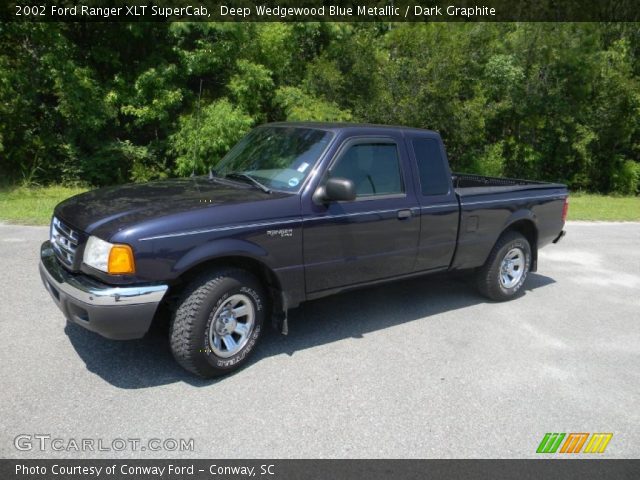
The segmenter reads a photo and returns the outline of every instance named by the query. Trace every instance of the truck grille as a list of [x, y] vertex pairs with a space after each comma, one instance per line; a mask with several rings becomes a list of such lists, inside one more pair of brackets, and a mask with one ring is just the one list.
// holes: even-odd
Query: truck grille
[[80, 238], [79, 233], [72, 229], [57, 218], [53, 216], [50, 232], [50, 241], [57, 258], [65, 265], [70, 268], [74, 267], [75, 254], [77, 249]]

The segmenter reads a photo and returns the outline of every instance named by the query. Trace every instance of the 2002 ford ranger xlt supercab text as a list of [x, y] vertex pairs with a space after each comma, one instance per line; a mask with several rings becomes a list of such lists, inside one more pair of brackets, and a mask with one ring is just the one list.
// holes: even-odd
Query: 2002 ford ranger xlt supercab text
[[568, 195], [565, 185], [451, 173], [442, 140], [436, 132], [411, 128], [327, 123], [274, 123], [255, 128], [231, 150], [210, 175], [99, 189], [67, 199], [54, 208], [49, 240], [41, 246], [40, 272], [45, 286], [68, 320], [111, 339], [142, 338], [160, 309], [171, 309], [170, 344], [175, 359], [186, 369], [205, 378], [232, 372], [245, 362], [261, 336], [268, 319], [286, 334], [288, 310], [305, 301], [358, 287], [424, 274], [464, 270], [475, 275], [480, 292], [497, 302], [515, 297], [521, 290], [529, 272], [536, 270], [538, 249], [563, 237]]

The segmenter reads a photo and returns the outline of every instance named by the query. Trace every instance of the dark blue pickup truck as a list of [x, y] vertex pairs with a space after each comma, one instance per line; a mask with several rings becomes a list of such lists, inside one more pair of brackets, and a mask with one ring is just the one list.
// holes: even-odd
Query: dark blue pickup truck
[[350, 289], [433, 272], [465, 270], [475, 275], [480, 292], [496, 301], [511, 299], [520, 292], [529, 271], [536, 271], [538, 248], [562, 238], [569, 197], [565, 185], [451, 173], [442, 140], [436, 132], [402, 127], [320, 123], [273, 123], [254, 129], [206, 176], [100, 189], [69, 198], [55, 208], [49, 240], [42, 245], [40, 271], [44, 284], [68, 320], [111, 339], [130, 339], [144, 336], [161, 306], [171, 309], [170, 345], [177, 361], [188, 370], [205, 378], [228, 373], [244, 363], [262, 334], [268, 319], [285, 334], [287, 330], [287, 312], [302, 302]]

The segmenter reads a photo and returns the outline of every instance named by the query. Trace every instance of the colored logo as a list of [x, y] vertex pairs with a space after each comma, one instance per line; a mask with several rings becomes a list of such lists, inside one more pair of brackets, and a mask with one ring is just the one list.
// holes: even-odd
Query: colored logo
[[538, 447], [535, 453], [545, 453], [549, 454], [560, 453], [604, 453], [607, 446], [613, 435], [612, 433], [568, 433], [546, 433]]

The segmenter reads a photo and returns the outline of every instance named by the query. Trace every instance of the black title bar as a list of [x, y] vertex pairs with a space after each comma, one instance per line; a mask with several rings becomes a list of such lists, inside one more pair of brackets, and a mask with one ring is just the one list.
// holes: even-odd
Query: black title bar
[[634, 480], [640, 477], [640, 460], [424, 460], [207, 460], [203, 459], [191, 460], [30, 460], [0, 460], [0, 477], [4, 480], [63, 480], [97, 479], [108, 480], [176, 480], [180, 479], [213, 480], [252, 478], [259, 480], [328, 480], [357, 480], [454, 479], [519, 479], [523, 480], [548, 478], [577, 479], [581, 480], [614, 478], [618, 480]]
[[157, 0], [153, 1], [137, 0], [25, 0], [21, 1], [10, 1], [0, 9], [2, 21], [55, 22], [212, 21], [283, 21], [287, 22], [316, 21], [379, 22], [535, 21], [556, 22], [634, 22], [640, 20], [640, 9], [636, 0], [450, 0], [444, 1], [422, 0], [364, 0], [360, 1], [326, 0], [199, 0]]

